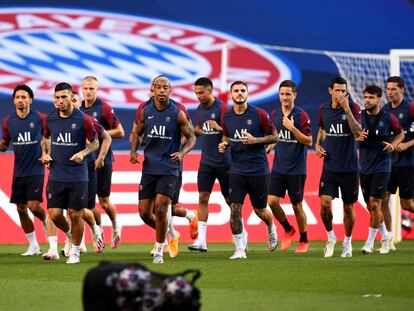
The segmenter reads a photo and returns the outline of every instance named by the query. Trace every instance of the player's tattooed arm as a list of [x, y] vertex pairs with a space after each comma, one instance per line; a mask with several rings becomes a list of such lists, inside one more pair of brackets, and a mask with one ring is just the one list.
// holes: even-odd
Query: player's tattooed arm
[[131, 138], [132, 139], [131, 143], [130, 154], [130, 162], [131, 164], [135, 164], [139, 163], [137, 150], [140, 144], [141, 140], [142, 139], [140, 139], [144, 132], [145, 124], [144, 115], [143, 111], [141, 111], [138, 119], [138, 123], [135, 128], [135, 132], [133, 134]]
[[102, 141], [99, 155], [95, 161], [95, 170], [100, 168], [104, 166], [104, 160], [108, 152], [112, 141], [111, 137], [108, 133], [107, 131], [103, 131], [101, 135], [100, 134], [100, 138]]
[[39, 159], [43, 165], [48, 166], [53, 159], [51, 157], [51, 138], [50, 136], [47, 138], [43, 137], [41, 142], [42, 154], [41, 158]]
[[84, 159], [87, 156], [91, 153], [95, 151], [99, 148], [99, 140], [97, 139], [95, 139], [91, 142], [86, 144], [86, 148], [73, 155], [70, 159], [70, 160], [75, 162], [76, 163], [81, 163]]
[[247, 132], [243, 132], [243, 136], [242, 141], [243, 139], [243, 144], [277, 144], [278, 140], [278, 136], [274, 133], [270, 135], [267, 135], [263, 137], [255, 137], [251, 135], [251, 134]]
[[324, 129], [321, 128], [320, 127], [317, 136], [317, 138], [315, 146], [315, 152], [317, 156], [317, 157], [321, 158], [327, 155], [327, 153], [325, 149], [321, 146], [322, 142], [324, 141], [326, 137], [326, 133]]

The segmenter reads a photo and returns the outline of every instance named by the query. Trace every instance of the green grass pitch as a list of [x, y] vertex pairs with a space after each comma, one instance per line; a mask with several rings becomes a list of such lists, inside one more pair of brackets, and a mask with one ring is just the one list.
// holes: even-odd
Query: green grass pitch
[[[83, 279], [86, 272], [103, 260], [118, 262], [138, 262], [144, 264], [151, 270], [166, 273], [180, 272], [190, 268], [201, 270], [202, 275], [196, 284], [201, 291], [202, 310], [329, 310], [412, 310], [414, 306], [414, 241], [405, 241], [397, 245], [397, 251], [386, 255], [375, 254], [363, 255], [360, 251], [363, 242], [353, 241], [354, 250], [352, 258], [340, 258], [340, 242], [336, 246], [334, 258], [322, 258], [323, 242], [312, 242], [310, 252], [306, 254], [295, 254], [293, 250], [282, 252], [278, 250], [273, 253], [267, 252], [265, 243], [250, 243], [247, 259], [232, 261], [227, 259], [233, 252], [234, 246], [229, 243], [210, 243], [208, 253], [191, 253], [186, 250], [187, 244], [181, 244], [179, 257], [172, 259], [165, 253], [165, 265], [153, 265], [149, 256], [150, 244], [122, 244], [116, 251], [107, 247], [102, 255], [93, 253], [91, 245], [88, 245], [89, 252], [81, 256], [81, 264], [67, 266], [63, 257], [57, 262], [45, 262], [40, 256], [24, 257], [18, 255], [25, 250], [26, 245], [0, 245], [0, 310], [46, 310], [65, 311], [82, 310], [81, 300]], [[45, 251], [47, 246], [41, 245]]]

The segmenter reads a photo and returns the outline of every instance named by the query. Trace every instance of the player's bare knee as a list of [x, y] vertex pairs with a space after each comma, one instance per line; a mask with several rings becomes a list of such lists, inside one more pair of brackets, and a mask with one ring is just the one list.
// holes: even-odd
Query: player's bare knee
[[17, 210], [18, 214], [22, 216], [23, 215], [27, 215], [27, 205], [23, 204], [18, 204], [17, 206]]

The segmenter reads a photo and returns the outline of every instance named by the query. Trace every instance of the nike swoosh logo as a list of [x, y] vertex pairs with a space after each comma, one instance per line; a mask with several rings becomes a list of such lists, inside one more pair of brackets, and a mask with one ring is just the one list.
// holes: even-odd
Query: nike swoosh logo
[[36, 189], [34, 189], [34, 191], [35, 193], [39, 191], [41, 189], [38, 188]]
[[150, 119], [154, 118], [154, 116], [149, 116], [148, 119]]

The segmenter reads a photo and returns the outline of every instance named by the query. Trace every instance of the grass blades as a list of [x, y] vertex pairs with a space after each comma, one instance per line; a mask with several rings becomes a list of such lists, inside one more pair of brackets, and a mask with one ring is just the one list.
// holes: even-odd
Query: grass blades
[[[138, 262], [147, 266], [150, 270], [165, 273], [175, 273], [190, 269], [199, 269], [203, 274], [196, 284], [201, 291], [202, 303], [202, 310], [329, 310], [410, 310], [414, 305], [413, 285], [414, 275], [414, 241], [405, 241], [397, 245], [397, 251], [383, 256], [377, 252], [371, 255], [363, 255], [360, 250], [364, 242], [353, 242], [353, 258], [340, 258], [340, 242], [336, 246], [333, 258], [323, 258], [322, 251], [324, 246], [324, 242], [312, 242], [309, 254], [294, 254], [294, 245], [286, 252], [277, 251], [273, 253], [267, 252], [265, 243], [249, 243], [248, 259], [236, 260], [227, 259], [234, 252], [234, 246], [229, 243], [209, 243], [207, 253], [191, 253], [186, 250], [187, 244], [180, 244], [180, 255], [173, 260], [165, 253], [165, 265], [153, 265], [149, 253], [153, 245], [148, 244], [122, 244], [116, 251], [107, 247], [102, 254], [93, 253], [92, 246], [88, 245], [89, 252], [81, 255], [81, 263], [77, 265], [66, 265], [64, 257], [56, 262], [47, 262], [42, 260], [41, 256], [29, 257], [19, 256], [25, 251], [26, 245], [0, 245], [0, 310], [54, 310], [65, 311], [82, 310], [82, 289], [84, 274], [102, 260], [118, 262]], [[48, 246], [42, 245], [42, 250], [46, 250]]]

